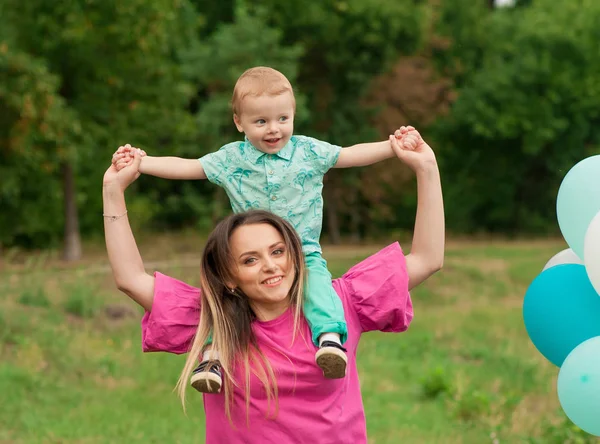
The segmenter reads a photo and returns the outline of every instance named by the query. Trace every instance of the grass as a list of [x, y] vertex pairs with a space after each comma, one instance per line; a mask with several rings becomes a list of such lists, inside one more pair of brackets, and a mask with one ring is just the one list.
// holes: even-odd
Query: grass
[[[408, 332], [400, 335], [374, 333], [363, 336], [359, 352], [359, 367], [370, 442], [374, 444], [416, 443], [600, 443], [574, 426], [562, 413], [556, 394], [557, 370], [538, 353], [528, 339], [521, 317], [521, 306], [526, 287], [554, 253], [565, 247], [559, 242], [461, 242], [449, 243], [445, 269], [412, 293], [416, 316]], [[141, 353], [139, 323], [141, 310], [114, 289], [101, 249], [78, 265], [68, 267], [56, 261], [50, 253], [29, 257], [21, 255], [0, 272], [0, 443], [189, 443], [204, 442], [203, 414], [200, 397], [192, 396], [186, 418], [172, 390], [184, 361], [182, 356]], [[141, 245], [149, 270], [157, 269], [195, 284], [198, 259], [192, 242], [169, 242], [159, 239]], [[325, 256], [335, 277], [378, 248], [374, 246], [326, 248]]]

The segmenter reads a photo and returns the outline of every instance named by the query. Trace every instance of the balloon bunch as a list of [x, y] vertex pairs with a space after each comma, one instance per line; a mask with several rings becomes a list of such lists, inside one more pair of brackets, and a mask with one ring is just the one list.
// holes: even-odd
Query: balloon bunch
[[600, 155], [587, 158], [575, 165], [564, 178], [560, 186], [557, 198], [557, 216], [561, 233], [570, 248], [562, 251], [550, 259], [540, 274], [533, 280], [526, 293], [523, 305], [523, 314], [526, 330], [533, 344], [544, 357], [560, 368], [557, 381], [557, 393], [562, 409], [572, 422], [587, 433], [600, 437]]

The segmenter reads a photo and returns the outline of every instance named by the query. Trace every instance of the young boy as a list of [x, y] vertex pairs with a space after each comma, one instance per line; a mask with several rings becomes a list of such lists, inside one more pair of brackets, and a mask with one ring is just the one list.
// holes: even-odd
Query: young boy
[[[294, 136], [295, 98], [291, 84], [283, 74], [271, 68], [255, 67], [243, 73], [235, 85], [232, 101], [233, 119], [238, 131], [245, 134], [245, 141], [229, 143], [218, 150], [199, 159], [143, 156], [140, 166], [141, 173], [169, 179], [207, 179], [225, 189], [234, 213], [257, 208], [268, 210], [288, 220], [296, 229], [301, 237], [308, 271], [307, 286], [304, 312], [312, 332], [312, 340], [317, 347], [316, 360], [326, 378], [341, 378], [345, 376], [347, 359], [344, 345], [347, 331], [342, 303], [331, 286], [331, 275], [322, 256], [319, 241], [322, 225], [323, 202], [322, 198], [323, 176], [331, 168], [343, 168], [369, 165], [394, 156], [389, 140], [343, 148], [305, 136]], [[220, 391], [222, 379], [217, 350], [213, 350], [211, 344], [206, 345], [200, 365], [195, 369], [191, 379], [192, 386], [202, 392]], [[403, 128], [394, 135], [403, 139], [404, 148], [415, 149], [419, 137], [412, 127]], [[113, 158], [118, 170], [129, 164], [131, 146], [127, 145], [118, 149]]]

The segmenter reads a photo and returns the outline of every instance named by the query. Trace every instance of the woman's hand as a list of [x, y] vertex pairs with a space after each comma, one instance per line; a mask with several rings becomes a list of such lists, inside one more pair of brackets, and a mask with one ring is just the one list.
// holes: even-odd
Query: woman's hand
[[395, 134], [390, 136], [390, 141], [392, 148], [399, 159], [409, 166], [413, 171], [417, 172], [420, 170], [434, 166], [437, 167], [437, 163], [435, 155], [430, 146], [426, 143], [418, 132], [413, 127], [401, 127]]
[[133, 147], [129, 144], [123, 145], [125, 146], [120, 146], [117, 150], [113, 155], [112, 159], [112, 163], [116, 166], [117, 172], [129, 165], [133, 160], [133, 152], [136, 151], [143, 157], [146, 156], [146, 152], [144, 150]]
[[112, 186], [117, 186], [122, 191], [123, 191], [140, 176], [139, 168], [141, 160], [141, 154], [139, 149], [132, 149], [129, 154], [133, 156], [133, 160], [126, 166], [119, 170], [117, 170], [115, 163], [111, 163], [110, 167], [106, 171], [104, 175], [103, 182], [103, 187]]

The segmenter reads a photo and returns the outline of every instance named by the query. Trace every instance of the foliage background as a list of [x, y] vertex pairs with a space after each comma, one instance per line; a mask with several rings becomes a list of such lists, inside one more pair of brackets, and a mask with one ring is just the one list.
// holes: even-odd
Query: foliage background
[[[398, 127], [409, 123], [420, 129], [436, 148], [443, 176], [449, 232], [542, 235], [556, 232], [554, 197], [563, 175], [578, 161], [599, 151], [600, 65], [598, 54], [600, 7], [594, 0], [522, 1], [509, 8], [493, 8], [493, 2], [461, 0], [331, 0], [303, 2], [246, 1], [145, 0], [75, 0], [64, 2], [5, 0], [1, 3], [0, 59], [0, 246], [45, 248], [64, 245], [67, 259], [81, 257], [79, 235], [90, 238], [101, 234], [101, 197], [98, 184], [114, 149], [128, 142], [152, 154], [198, 157], [240, 137], [232, 123], [229, 102], [233, 84], [242, 71], [254, 65], [271, 65], [283, 71], [294, 84], [299, 100], [297, 131], [344, 146], [383, 138]], [[389, 161], [367, 168], [332, 172], [327, 176], [325, 238], [332, 242], [379, 238], [391, 230], [410, 230], [415, 209], [414, 182], [400, 162]], [[222, 191], [205, 182], [172, 182], [144, 176], [130, 198], [130, 210], [139, 229], [165, 231], [188, 227], [206, 231], [230, 209]]]

